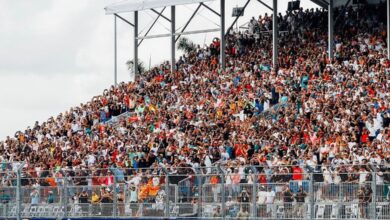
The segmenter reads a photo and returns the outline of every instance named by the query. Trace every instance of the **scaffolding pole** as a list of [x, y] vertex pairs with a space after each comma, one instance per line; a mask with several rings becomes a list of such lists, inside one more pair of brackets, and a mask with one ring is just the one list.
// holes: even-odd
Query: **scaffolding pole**
[[390, 59], [390, 0], [387, 0], [387, 58]]
[[225, 57], [226, 59], [225, 50], [225, 0], [220, 0], [220, 60], [221, 68], [224, 69], [225, 69]]
[[175, 37], [175, 6], [171, 6], [171, 70], [172, 74], [174, 72], [176, 68], [175, 55]]
[[114, 16], [114, 83], [116, 87], [117, 85], [117, 19], [115, 15]]
[[272, 58], [273, 64], [273, 68], [275, 69], [277, 68], [278, 54], [278, 17], [277, 13], [278, 9], [277, 4], [277, 0], [273, 0], [273, 60]]
[[[152, 24], [147, 31], [144, 36], [145, 37], [147, 37], [149, 33], [156, 23], [161, 16], [164, 11], [166, 8], [165, 6], [161, 11], [161, 13], [158, 13], [158, 15], [156, 19], [154, 20]], [[145, 38], [144, 38], [139, 42], [138, 46], [140, 46]]]
[[138, 69], [138, 11], [134, 11], [134, 58], [133, 63], [134, 81], [137, 79]]
[[[198, 6], [189, 19], [182, 29], [181, 32], [184, 32], [187, 27], [195, 16], [196, 14], [199, 10], [202, 5], [203, 4], [199, 4]], [[178, 35], [175, 41], [176, 41], [181, 37], [181, 33], [180, 35]]]
[[333, 52], [334, 44], [334, 29], [333, 12], [333, 0], [329, 0], [328, 11], [328, 52], [329, 60], [333, 60], [334, 56]]

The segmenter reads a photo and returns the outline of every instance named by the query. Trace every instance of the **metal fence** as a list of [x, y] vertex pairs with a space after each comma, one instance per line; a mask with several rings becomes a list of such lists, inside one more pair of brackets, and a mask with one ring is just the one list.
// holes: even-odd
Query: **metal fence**
[[335, 181], [329, 181], [324, 173], [307, 172], [304, 168], [302, 173], [266, 173], [257, 167], [244, 167], [233, 169], [222, 167], [197, 168], [199, 169], [185, 168], [166, 169], [162, 168], [125, 170], [123, 177], [117, 173], [110, 174], [109, 170], [96, 170], [85, 172], [86, 176], [68, 175], [73, 172], [59, 170], [39, 173], [38, 177], [32, 177], [23, 173], [28, 171], [18, 170], [6, 170], [0, 174], [2, 184], [0, 188], [0, 218], [71, 218], [95, 217], [100, 218], [156, 218], [239, 219], [390, 219], [390, 183], [387, 178], [390, 174], [381, 172], [340, 173], [337, 175], [346, 175], [349, 180]]

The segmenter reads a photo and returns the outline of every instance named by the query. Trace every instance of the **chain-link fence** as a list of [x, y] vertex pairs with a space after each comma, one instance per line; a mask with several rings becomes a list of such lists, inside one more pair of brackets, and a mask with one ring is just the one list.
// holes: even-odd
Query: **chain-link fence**
[[116, 167], [98, 170], [76, 170], [58, 169], [38, 172], [36, 176], [32, 176], [22, 165], [17, 168], [5, 168], [0, 174], [2, 184], [0, 188], [0, 218], [80, 218], [87, 217], [110, 218], [150, 218], [247, 219], [390, 219], [390, 184], [389, 179], [390, 173], [370, 171], [356, 173], [340, 172], [318, 172], [307, 169], [297, 169], [293, 167], [272, 169], [261, 167], [228, 167], [176, 168], [124, 169]]

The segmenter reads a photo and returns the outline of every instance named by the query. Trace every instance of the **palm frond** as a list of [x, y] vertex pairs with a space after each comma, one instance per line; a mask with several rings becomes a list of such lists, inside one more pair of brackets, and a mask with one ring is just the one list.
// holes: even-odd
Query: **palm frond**
[[191, 41], [187, 38], [183, 37], [181, 38], [180, 38], [177, 48], [180, 50], [184, 51], [186, 53], [190, 53], [190, 52], [195, 50], [196, 49], [196, 45]]

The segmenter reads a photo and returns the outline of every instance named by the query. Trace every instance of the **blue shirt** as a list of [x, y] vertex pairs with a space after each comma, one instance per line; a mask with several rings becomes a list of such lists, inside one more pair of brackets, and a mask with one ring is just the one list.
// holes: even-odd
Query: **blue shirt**
[[35, 194], [33, 194], [31, 200], [31, 204], [38, 204], [39, 202], [39, 197], [38, 192], [35, 192]]

